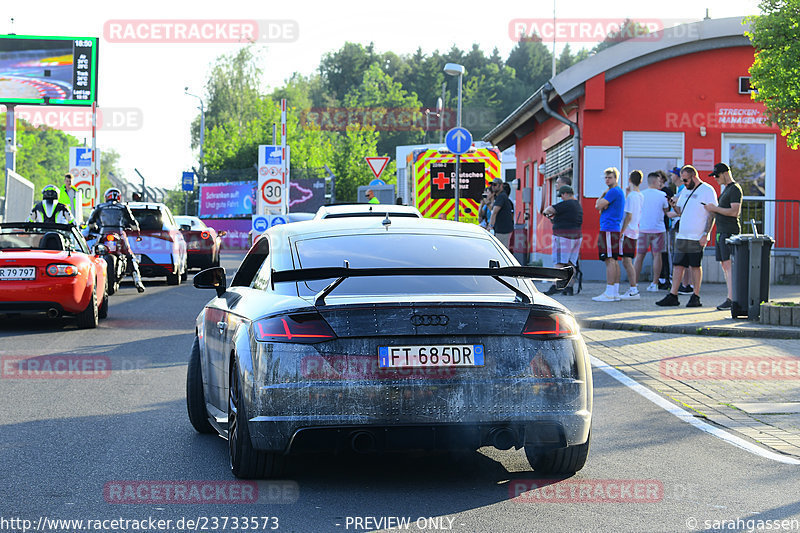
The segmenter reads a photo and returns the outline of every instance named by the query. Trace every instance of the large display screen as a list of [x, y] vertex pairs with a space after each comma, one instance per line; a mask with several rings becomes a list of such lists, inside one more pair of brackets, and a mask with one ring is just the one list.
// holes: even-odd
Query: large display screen
[[253, 199], [256, 186], [256, 181], [241, 182], [206, 184], [200, 186], [199, 218], [223, 218], [250, 217], [255, 211]]
[[0, 37], [0, 104], [19, 104], [81, 106], [90, 106], [97, 98], [98, 38], [78, 37], [48, 37], [7, 35]]

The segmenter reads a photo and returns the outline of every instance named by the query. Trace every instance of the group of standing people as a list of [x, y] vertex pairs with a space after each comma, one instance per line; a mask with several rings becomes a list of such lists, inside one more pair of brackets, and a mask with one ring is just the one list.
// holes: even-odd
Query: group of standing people
[[[680, 306], [678, 294], [691, 294], [686, 307], [701, 307], [700, 290], [702, 282], [702, 260], [704, 247], [711, 241], [712, 229], [717, 225], [716, 246], [716, 258], [721, 264], [727, 285], [727, 299], [716, 307], [721, 310], [730, 308], [732, 295], [730, 249], [725, 239], [740, 232], [738, 216], [741, 210], [742, 188], [733, 180], [729, 166], [719, 162], [708, 176], [716, 178], [723, 191], [718, 200], [715, 188], [702, 180], [697, 170], [691, 165], [673, 169], [677, 190], [673, 195], [667, 184], [667, 175], [662, 171], [648, 173], [647, 189], [639, 191], [643, 176], [637, 169], [630, 173], [625, 194], [618, 185], [619, 171], [614, 166], [603, 171], [607, 189], [594, 205], [600, 214], [600, 229], [598, 240], [599, 259], [606, 265], [606, 291], [592, 299], [599, 302], [640, 299], [638, 281], [645, 256], [649, 250], [653, 256], [653, 281], [646, 290], [652, 292], [669, 288], [669, 293], [655, 304], [661, 306]], [[619, 293], [620, 273], [619, 259], [624, 265], [630, 286], [626, 293]], [[669, 248], [672, 252], [672, 284], [668, 285], [668, 276], [662, 267], [669, 265]]]

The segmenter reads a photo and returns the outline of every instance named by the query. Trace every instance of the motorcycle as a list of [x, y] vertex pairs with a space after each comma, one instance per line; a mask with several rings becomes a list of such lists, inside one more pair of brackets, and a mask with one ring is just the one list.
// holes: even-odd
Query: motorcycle
[[[108, 252], [105, 258], [107, 265], [108, 293], [110, 295], [114, 294], [119, 288], [119, 284], [127, 275], [132, 274], [133, 270], [128, 258], [129, 251], [126, 245], [126, 241], [123, 237], [124, 233], [124, 229], [116, 227], [103, 227], [98, 230], [95, 228], [90, 229], [86, 239], [97, 237], [97, 243], [104, 245]], [[137, 237], [137, 241], [141, 241], [141, 237]]]

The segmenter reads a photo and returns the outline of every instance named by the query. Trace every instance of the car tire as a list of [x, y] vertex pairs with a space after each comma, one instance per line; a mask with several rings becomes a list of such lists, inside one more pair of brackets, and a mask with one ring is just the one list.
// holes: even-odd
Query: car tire
[[199, 339], [195, 337], [188, 365], [186, 391], [187, 410], [190, 421], [195, 430], [200, 433], [206, 434], [216, 432], [209, 421], [205, 401], [200, 356]]
[[98, 310], [98, 318], [105, 319], [108, 315], [109, 297], [108, 286], [108, 282], [106, 282], [106, 286], [103, 292], [104, 296], [100, 306]]
[[590, 446], [591, 432], [590, 432], [585, 443], [552, 450], [544, 450], [525, 445], [525, 453], [532, 468], [538, 473], [551, 474], [573, 474], [582, 469], [586, 462]]
[[98, 324], [98, 307], [97, 302], [96, 287], [93, 287], [90, 302], [84, 310], [77, 314], [77, 323], [79, 329], [87, 329], [96, 328]]
[[166, 279], [168, 285], [176, 286], [180, 284], [181, 280], [181, 278], [180, 274], [171, 273], [167, 274]]
[[116, 262], [117, 260], [114, 256], [108, 255], [105, 259], [107, 263], [107, 270], [108, 294], [113, 295], [118, 288], [119, 281], [116, 276]]
[[188, 279], [188, 265], [184, 264], [184, 267], [181, 274], [181, 281], [187, 281]]
[[247, 479], [264, 479], [279, 476], [282, 471], [284, 460], [283, 455], [273, 452], [260, 451], [253, 448], [249, 431], [247, 414], [240, 385], [237, 365], [235, 361], [231, 368], [230, 377], [228, 417], [228, 439], [231, 470], [236, 478]]

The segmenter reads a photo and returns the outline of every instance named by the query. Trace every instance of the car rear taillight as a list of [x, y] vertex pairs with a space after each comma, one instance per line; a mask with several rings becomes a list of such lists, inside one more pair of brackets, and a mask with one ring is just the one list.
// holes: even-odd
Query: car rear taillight
[[574, 318], [568, 315], [559, 313], [543, 314], [539, 312], [532, 312], [529, 316], [522, 332], [524, 336], [540, 339], [555, 339], [568, 337], [577, 334], [578, 328]]
[[335, 339], [335, 334], [325, 320], [317, 313], [296, 313], [263, 319], [255, 322], [254, 329], [257, 340], [271, 342], [306, 343], [315, 343]]
[[201, 234], [201, 238], [205, 240], [210, 238], [210, 233], [207, 231], [203, 231]]
[[67, 264], [51, 264], [47, 267], [46, 271], [49, 276], [56, 277], [65, 277], [76, 276], [78, 273], [78, 269], [76, 266]]

